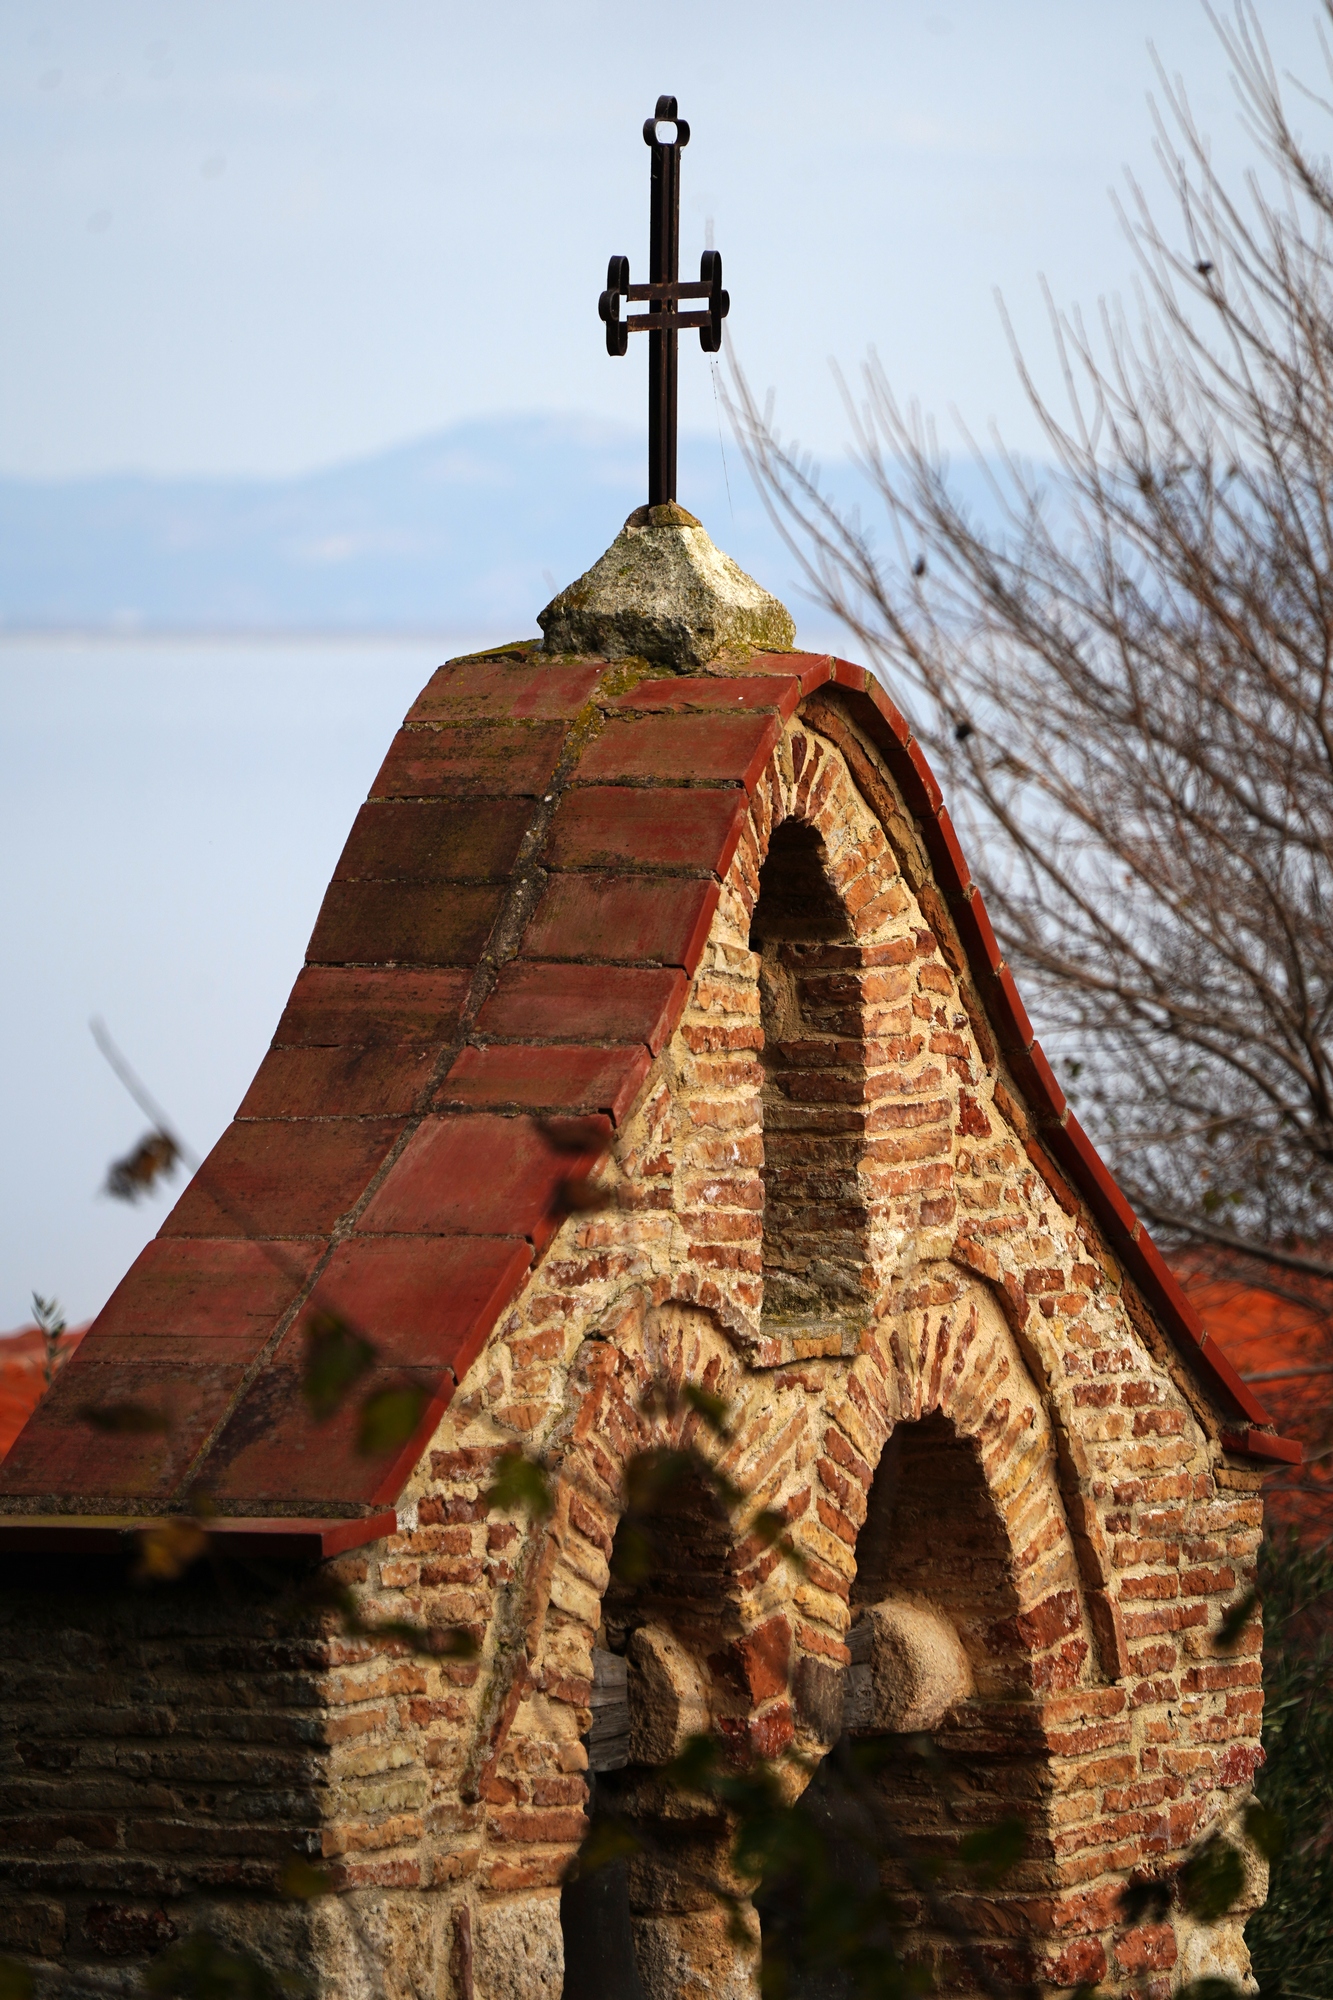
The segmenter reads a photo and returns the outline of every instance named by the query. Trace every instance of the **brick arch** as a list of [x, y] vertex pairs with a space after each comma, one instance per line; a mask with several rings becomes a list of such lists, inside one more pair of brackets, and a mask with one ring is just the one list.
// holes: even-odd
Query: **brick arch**
[[[851, 1376], [878, 1390], [871, 1406], [894, 1411], [894, 1427], [883, 1432], [889, 1447], [899, 1424], [934, 1425], [937, 1433], [949, 1432], [977, 1464], [983, 1489], [1001, 1527], [1011, 1566], [1007, 1632], [964, 1630], [961, 1635], [983, 1681], [991, 1661], [1009, 1658], [1004, 1685], [1008, 1697], [1082, 1685], [1098, 1677], [1098, 1657], [1060, 1484], [1058, 1432], [1046, 1399], [989, 1287], [944, 1265], [918, 1272], [908, 1299], [879, 1325]], [[866, 1571], [861, 1593], [892, 1574], [891, 1551], [858, 1542], [858, 1582]]]
[[[951, 1622], [968, 1656], [974, 1686], [934, 1730], [935, 1754], [923, 1759], [910, 1735], [872, 1781], [899, 1835], [925, 1856], [946, 1853], [974, 1827], [1016, 1813], [1030, 1826], [1027, 1856], [1010, 1882], [983, 1894], [951, 1893], [952, 1916], [1000, 1977], [1021, 1982], [1032, 1979], [1052, 1906], [1033, 1893], [1051, 1872], [1059, 1758], [1049, 1719], [1063, 1708], [1080, 1717], [1099, 1712], [1098, 1657], [1060, 1489], [1058, 1441], [1043, 1395], [989, 1286], [946, 1264], [919, 1269], [909, 1294], [876, 1327], [848, 1376], [847, 1393], [826, 1433], [825, 1516], [847, 1538], [856, 1558], [847, 1603], [853, 1621], [890, 1596], [927, 1604]], [[887, 1861], [885, 1881], [910, 1914], [905, 1947], [948, 1982], [960, 1976], [957, 1939], [935, 1921], [902, 1869]], [[823, 1776], [816, 1773], [809, 1805], [816, 1815], [828, 1809]]]
[[[711, 1725], [737, 1756], [775, 1755], [794, 1740], [792, 1686], [795, 1572], [772, 1558], [700, 1490], [688, 1491], [654, 1523], [656, 1558], [651, 1573], [638, 1585], [619, 1585], [609, 1571], [630, 1461], [634, 1454], [694, 1444], [760, 1504], [791, 1490], [804, 1441], [791, 1424], [776, 1423], [764, 1380], [748, 1371], [734, 1339], [715, 1314], [668, 1298], [655, 1306], [642, 1296], [619, 1304], [601, 1337], [584, 1341], [570, 1370], [566, 1418], [547, 1449], [557, 1472], [558, 1506], [549, 1535], [548, 1603], [531, 1677], [535, 1685], [552, 1688], [598, 1639], [621, 1653], [638, 1625], [666, 1625], [691, 1654], [707, 1684]], [[630, 1868], [629, 1893], [640, 1972], [651, 2000], [752, 1994], [752, 1955], [736, 1947], [712, 1888], [735, 1888], [727, 1870], [730, 1825], [722, 1813], [682, 1813], [653, 1768], [632, 1766], [602, 1783], [602, 1805], [640, 1829], [648, 1849]], [[659, 1384], [676, 1393], [688, 1381], [722, 1396], [731, 1411], [730, 1435], [719, 1441], [686, 1403], [644, 1411], [645, 1392]], [[531, 1789], [530, 1745], [497, 1746], [483, 1791], [502, 1796], [520, 1770]]]

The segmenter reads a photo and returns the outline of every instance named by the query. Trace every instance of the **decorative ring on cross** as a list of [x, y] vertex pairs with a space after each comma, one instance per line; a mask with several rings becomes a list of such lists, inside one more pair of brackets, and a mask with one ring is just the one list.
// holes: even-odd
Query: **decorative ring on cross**
[[[613, 356], [626, 355], [630, 331], [675, 332], [698, 329], [704, 352], [720, 352], [722, 343], [722, 322], [729, 312], [730, 298], [722, 283], [722, 259], [719, 251], [707, 250], [701, 254], [699, 282], [664, 281], [638, 285], [630, 284], [628, 257], [622, 255], [609, 258], [606, 289], [599, 296], [598, 313], [606, 328], [606, 351]], [[620, 317], [621, 300], [650, 303], [652, 311]], [[707, 310], [682, 314], [674, 309], [678, 300], [708, 300]]]
[[[676, 97], [662, 94], [658, 99], [655, 114], [644, 122], [643, 134], [644, 142], [651, 146], [674, 146], [682, 148], [689, 143], [690, 128], [687, 122], [679, 118]], [[657, 125], [665, 122], [673, 123], [677, 129], [675, 141], [664, 141], [657, 136]]]

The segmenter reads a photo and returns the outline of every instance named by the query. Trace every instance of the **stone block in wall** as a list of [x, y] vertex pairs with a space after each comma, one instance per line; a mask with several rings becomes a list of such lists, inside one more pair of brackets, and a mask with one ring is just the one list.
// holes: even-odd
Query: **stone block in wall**
[[710, 1716], [707, 1676], [694, 1655], [664, 1626], [649, 1623], [635, 1631], [629, 1643], [629, 1704], [630, 1726], [629, 1758], [632, 1763], [663, 1766], [679, 1755], [690, 1737], [708, 1731]]
[[564, 1981], [564, 1957], [559, 1898], [553, 1894], [515, 1898], [479, 1909], [474, 1928], [474, 2000], [561, 2000]]
[[844, 1721], [847, 1729], [909, 1732], [934, 1730], [949, 1710], [974, 1692], [971, 1668], [955, 1628], [943, 1614], [918, 1600], [889, 1598], [866, 1608], [847, 1636], [852, 1659], [847, 1675]]

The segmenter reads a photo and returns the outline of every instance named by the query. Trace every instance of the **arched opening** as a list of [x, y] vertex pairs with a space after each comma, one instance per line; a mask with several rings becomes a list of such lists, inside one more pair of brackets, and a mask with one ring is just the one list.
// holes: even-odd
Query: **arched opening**
[[[942, 1414], [898, 1425], [880, 1457], [859, 1542], [849, 1638], [852, 1662], [844, 1681], [844, 1735], [816, 1772], [800, 1804], [825, 1841], [836, 1875], [866, 1896], [882, 1885], [902, 1919], [894, 1943], [950, 1990], [974, 1991], [980, 1983], [966, 1962], [989, 1939], [1003, 1936], [1012, 1958], [1024, 1933], [1023, 1895], [1000, 1878], [983, 1884], [950, 1868], [963, 1837], [1008, 1820], [1039, 1821], [1046, 1784], [1022, 1698], [1032, 1692], [1031, 1659], [1019, 1632], [1020, 1602], [1005, 1525], [988, 1488], [978, 1449]], [[764, 1927], [781, 1935], [799, 1965], [806, 1943], [797, 1898], [783, 1896], [780, 1885], [759, 1903]], [[789, 2000], [853, 2000], [852, 1976], [821, 1965], [795, 1974]], [[848, 1754], [877, 1738], [869, 1771]], [[1010, 1895], [1016, 1904], [1011, 1919], [997, 1909]], [[1016, 1960], [1004, 1972], [1022, 1981]]]
[[661, 1775], [689, 1738], [712, 1728], [740, 1698], [715, 1671], [742, 1627], [730, 1570], [733, 1536], [727, 1513], [706, 1480], [670, 1447], [639, 1459], [630, 1483], [630, 1505], [617, 1530], [594, 1650], [594, 1726], [589, 1739], [589, 1815], [619, 1823], [639, 1842], [636, 1851], [566, 1885], [561, 1895], [567, 1994], [583, 2000], [666, 2000], [682, 1991], [682, 1970], [708, 1986], [707, 1965], [719, 1948], [731, 1955], [714, 1887], [724, 1877], [731, 1830], [724, 1815], [682, 1805], [682, 1794]]
[[813, 826], [789, 819], [775, 829], [760, 876], [750, 935], [750, 948], [758, 954], [763, 1051], [764, 1207], [763, 1235], [764, 1321], [772, 1332], [815, 1336], [865, 1316], [869, 1295], [869, 1219], [860, 1177], [866, 1127], [861, 958], [847, 912], [829, 878], [823, 844]]

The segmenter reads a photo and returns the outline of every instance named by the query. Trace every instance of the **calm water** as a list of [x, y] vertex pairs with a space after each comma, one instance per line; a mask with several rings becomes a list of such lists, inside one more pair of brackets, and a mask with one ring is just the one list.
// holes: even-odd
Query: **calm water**
[[0, 813], [3, 817], [0, 919], [4, 972], [0, 985], [0, 1332], [25, 1320], [32, 1290], [58, 1295], [73, 1321], [96, 1310], [163, 1217], [169, 1198], [157, 1195], [130, 1209], [98, 1193], [108, 1162], [134, 1144], [146, 1123], [94, 1047], [86, 1023], [98, 1013], [192, 1145], [202, 1154], [231, 1117], [270, 1038], [345, 835], [402, 715], [439, 660], [509, 634], [476, 637], [286, 641], [0, 638]]

